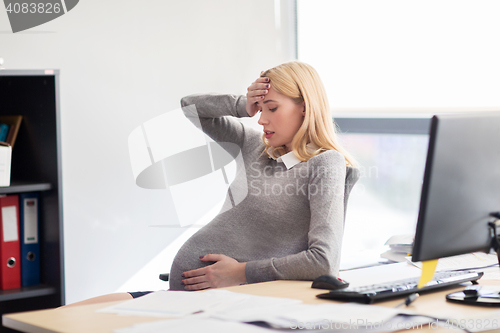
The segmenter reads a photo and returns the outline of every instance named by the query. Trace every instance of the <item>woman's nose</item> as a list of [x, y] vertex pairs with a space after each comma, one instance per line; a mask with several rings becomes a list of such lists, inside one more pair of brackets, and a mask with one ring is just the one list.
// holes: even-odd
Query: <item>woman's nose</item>
[[261, 112], [258, 122], [258, 124], [263, 126], [264, 125], [268, 123], [267, 119], [264, 117], [264, 113], [262, 112]]

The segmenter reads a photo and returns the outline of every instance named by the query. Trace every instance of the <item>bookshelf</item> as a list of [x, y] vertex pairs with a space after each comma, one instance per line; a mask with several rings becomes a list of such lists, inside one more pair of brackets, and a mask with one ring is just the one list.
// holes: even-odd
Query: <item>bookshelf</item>
[[[40, 197], [39, 206], [39, 228], [41, 285], [0, 291], [0, 314], [56, 307], [63, 304], [64, 294], [63, 245], [62, 212], [62, 199], [59, 98], [59, 70], [0, 70], [0, 115], [22, 115], [23, 118], [12, 153], [11, 187], [0, 187], [0, 194], [17, 194], [27, 192], [38, 192]], [[9, 332], [3, 326], [1, 332]]]

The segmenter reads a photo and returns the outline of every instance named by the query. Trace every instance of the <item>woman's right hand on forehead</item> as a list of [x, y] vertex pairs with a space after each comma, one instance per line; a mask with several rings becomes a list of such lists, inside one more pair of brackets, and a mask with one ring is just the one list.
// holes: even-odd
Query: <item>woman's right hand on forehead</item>
[[247, 101], [246, 110], [249, 116], [252, 117], [260, 111], [261, 107], [256, 103], [263, 100], [264, 100], [265, 94], [267, 94], [269, 90], [270, 86], [269, 82], [269, 78], [265, 77], [260, 77], [252, 83], [247, 89]]

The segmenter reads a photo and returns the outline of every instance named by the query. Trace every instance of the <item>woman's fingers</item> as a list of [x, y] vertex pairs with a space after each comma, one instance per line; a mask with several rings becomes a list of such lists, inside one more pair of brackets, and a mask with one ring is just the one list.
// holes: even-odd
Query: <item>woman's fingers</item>
[[204, 282], [208, 282], [207, 281], [206, 275], [202, 275], [202, 276], [193, 277], [191, 278], [183, 279], [182, 282], [185, 285], [191, 285], [200, 283]]
[[208, 254], [203, 256], [202, 257], [201, 255], [200, 260], [205, 261], [211, 261], [215, 262], [228, 258], [227, 256], [220, 254]]
[[215, 288], [236, 285], [246, 282], [245, 269], [246, 263], [240, 263], [235, 259], [222, 254], [208, 254], [200, 257], [200, 260], [213, 263], [205, 267], [189, 271], [183, 273], [182, 283], [185, 290], [198, 290], [210, 288]]
[[247, 96], [248, 97], [253, 97], [260, 96], [264, 95], [268, 93], [268, 89], [264, 89], [260, 90], [261, 89], [257, 90], [252, 90], [248, 91]]
[[184, 289], [187, 290], [197, 290], [206, 289], [210, 287], [206, 274], [201, 276], [199, 276], [191, 278], [184, 279], [181, 283], [185, 286]]
[[247, 92], [251, 93], [250, 92], [267, 90], [270, 88], [270, 84], [268, 83], [254, 83], [247, 88]]
[[203, 267], [198, 269], [187, 271], [182, 273], [182, 277], [184, 278], [188, 278], [192, 277], [201, 276], [206, 274], [205, 269], [206, 271], [206, 267]]
[[[184, 289], [187, 290], [199, 290], [206, 289], [210, 287], [207, 277], [205, 273], [201, 274], [203, 275], [189, 275], [191, 276], [195, 276], [193, 277], [186, 278], [182, 280], [181, 284], [185, 286]], [[200, 272], [204, 272], [203, 268], [183, 273], [185, 277], [187, 273], [194, 272], [196, 272], [191, 274], [200, 274]]]
[[247, 91], [258, 90], [268, 89], [270, 86], [269, 79], [267, 78], [259, 78], [253, 82], [247, 89]]
[[210, 285], [206, 282], [202, 282], [204, 283], [200, 283], [191, 285], [186, 285], [184, 289], [189, 291], [193, 291], [200, 290], [209, 289], [210, 287]]
[[247, 100], [252, 104], [257, 102], [263, 100], [268, 91], [267, 90], [265, 91], [260, 92], [262, 93], [248, 94], [247, 95]]
[[268, 92], [270, 87], [269, 78], [265, 77], [258, 77], [247, 89], [247, 105], [246, 109], [249, 116], [254, 116], [261, 108], [257, 103], [263, 100]]
[[255, 88], [249, 87], [247, 94], [247, 99], [254, 99], [254, 102], [261, 100], [269, 91], [270, 85], [268, 84], [265, 85], [256, 87], [253, 87]]

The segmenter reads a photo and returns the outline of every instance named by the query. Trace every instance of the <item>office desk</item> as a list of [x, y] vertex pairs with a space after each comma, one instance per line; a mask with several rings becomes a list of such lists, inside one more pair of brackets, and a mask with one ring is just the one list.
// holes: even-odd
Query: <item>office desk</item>
[[[3, 320], [4, 326], [26, 332], [39, 333], [60, 332], [111, 333], [113, 329], [125, 327], [138, 323], [161, 320], [162, 318], [127, 316], [122, 316], [106, 313], [95, 313], [96, 309], [107, 307], [118, 302], [116, 302], [35, 311], [4, 315]], [[443, 318], [456, 318], [463, 314], [469, 316], [489, 314], [500, 311], [500, 308], [492, 308], [469, 306], [446, 302], [445, 295], [451, 292], [463, 289], [462, 287], [423, 295], [412, 304], [408, 308], [420, 314], [436, 316]], [[321, 292], [321, 290], [310, 288], [311, 282], [303, 281], [274, 281], [270, 282], [226, 288], [226, 290], [257, 295], [294, 298], [302, 300], [306, 303], [316, 304], [334, 301], [317, 299], [315, 295]], [[392, 307], [400, 303], [403, 299], [398, 299], [377, 303], [377, 305]], [[483, 281], [480, 285], [500, 285], [500, 281]], [[426, 329], [433, 332], [452, 332], [450, 329]], [[500, 332], [497, 328], [494, 332]]]

